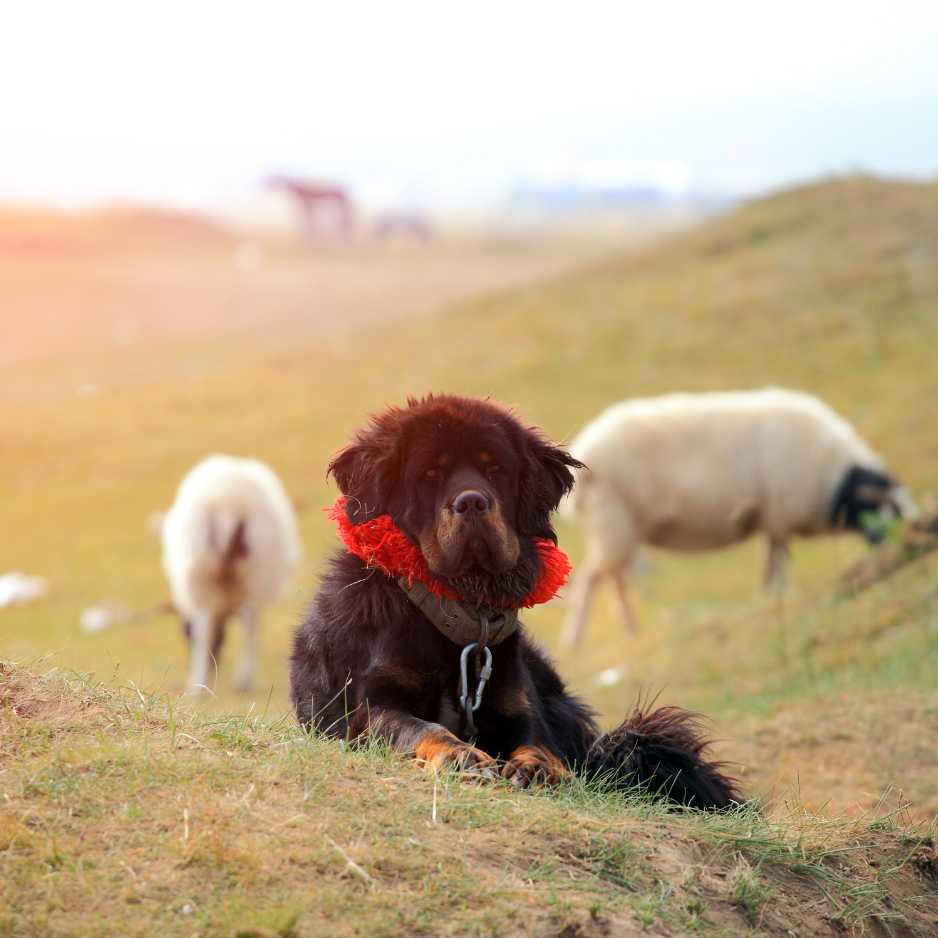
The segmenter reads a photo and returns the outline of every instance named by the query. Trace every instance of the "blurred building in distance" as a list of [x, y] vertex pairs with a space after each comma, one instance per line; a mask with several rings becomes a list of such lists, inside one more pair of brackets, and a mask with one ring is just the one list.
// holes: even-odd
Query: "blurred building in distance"
[[693, 187], [687, 164], [676, 161], [637, 161], [600, 160], [549, 166], [519, 179], [510, 189], [505, 204], [508, 213], [546, 219], [562, 216], [580, 216], [617, 214], [642, 216], [686, 212], [697, 214], [719, 209], [731, 203], [732, 199], [727, 195]]

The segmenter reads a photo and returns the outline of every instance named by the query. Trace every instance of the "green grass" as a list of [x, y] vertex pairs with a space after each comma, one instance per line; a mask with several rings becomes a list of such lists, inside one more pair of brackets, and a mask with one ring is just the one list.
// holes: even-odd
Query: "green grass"
[[507, 785], [473, 785], [449, 774], [434, 778], [379, 746], [345, 751], [332, 742], [308, 736], [290, 721], [204, 713], [183, 702], [58, 671], [41, 676], [0, 664], [0, 753], [3, 763], [0, 815], [0, 935], [44, 935], [177, 935], [599, 934], [634, 921], [670, 933], [734, 934], [765, 921], [837, 921], [858, 930], [888, 918], [923, 934], [938, 895], [913, 862], [928, 851], [928, 828], [897, 825], [893, 818], [819, 819], [792, 806], [783, 818], [768, 819], [754, 806], [716, 817], [666, 808], [640, 796], [625, 797], [574, 781], [552, 792], [521, 793]]
[[734, 904], [740, 908], [751, 925], [758, 925], [763, 907], [771, 897], [771, 889], [759, 875], [747, 862], [742, 861], [739, 867], [734, 873], [731, 897]]
[[[335, 497], [322, 475], [326, 461], [370, 411], [430, 388], [496, 396], [562, 440], [611, 401], [635, 394], [780, 384], [817, 392], [853, 422], [919, 496], [937, 490], [938, 186], [850, 177], [771, 196], [662, 243], [548, 282], [473, 300], [440, 316], [316, 338], [284, 327], [246, 338], [235, 333], [121, 345], [77, 343], [71, 354], [5, 365], [0, 410], [4, 436], [0, 526], [8, 535], [0, 566], [48, 576], [53, 589], [40, 603], [0, 611], [0, 654], [41, 671], [52, 665], [82, 673], [108, 702], [100, 723], [61, 735], [54, 721], [32, 721], [28, 745], [0, 775], [2, 792], [17, 791], [15, 830], [35, 851], [12, 865], [30, 914], [66, 915], [59, 885], [113, 899], [131, 930], [157, 920], [170, 932], [184, 920], [279, 932], [329, 930], [440, 931], [513, 934], [530, 911], [540, 923], [574, 922], [588, 935], [591, 915], [681, 931], [779, 930], [784, 904], [810, 885], [812, 907], [852, 928], [891, 928], [883, 881], [899, 877], [902, 896], [915, 896], [896, 830], [868, 829], [879, 818], [905, 826], [938, 814], [938, 557], [926, 557], [858, 596], [843, 597], [834, 586], [841, 571], [866, 551], [858, 540], [830, 539], [795, 543], [791, 590], [780, 603], [758, 594], [762, 544], [700, 555], [656, 554], [633, 588], [642, 630], [634, 639], [621, 633], [610, 596], [601, 597], [583, 649], [557, 658], [571, 684], [613, 722], [643, 689], [712, 716], [720, 755], [736, 761], [745, 788], [765, 801], [766, 816], [704, 821], [576, 790], [535, 798], [445, 782], [439, 825], [426, 828], [433, 784], [383, 753], [347, 753], [317, 740], [297, 745], [287, 706], [285, 661], [289, 640], [335, 536], [319, 509]], [[170, 503], [178, 478], [201, 456], [217, 450], [260, 456], [274, 464], [298, 502], [307, 559], [286, 597], [265, 619], [261, 687], [246, 698], [227, 689], [236, 647], [226, 648], [215, 698], [195, 709], [175, 701], [185, 677], [185, 648], [172, 619], [154, 616], [89, 637], [76, 626], [83, 607], [109, 598], [146, 611], [166, 596], [148, 514]], [[140, 302], [150, 288], [90, 263], [41, 275], [18, 272], [17, 290], [63, 303]], [[533, 633], [554, 651], [564, 608], [554, 603], [524, 617]], [[138, 862], [173, 871], [164, 892], [149, 872], [147, 900], [132, 902]], [[101, 827], [81, 864], [77, 837], [97, 810]], [[859, 829], [865, 876], [840, 868]], [[200, 817], [198, 846], [180, 841], [184, 810]], [[653, 849], [674, 838], [682, 844], [674, 873]], [[137, 687], [158, 719], [145, 721], [121, 688]], [[327, 835], [379, 884], [374, 889], [351, 873]], [[316, 285], [296, 276], [295, 306], [316, 303]], [[601, 688], [594, 675], [612, 665], [625, 669], [622, 683]], [[561, 526], [561, 542], [577, 560], [582, 544], [576, 528]], [[753, 872], [735, 900], [741, 853]], [[235, 304], [228, 290], [192, 301]], [[175, 896], [189, 896], [192, 915], [179, 918]], [[406, 831], [417, 828], [422, 849], [411, 853]], [[798, 844], [801, 830], [812, 846], [806, 861]], [[274, 843], [285, 859], [271, 859], [263, 844]], [[193, 252], [193, 269], [215, 263]], [[74, 278], [70, 293], [55, 278]]]

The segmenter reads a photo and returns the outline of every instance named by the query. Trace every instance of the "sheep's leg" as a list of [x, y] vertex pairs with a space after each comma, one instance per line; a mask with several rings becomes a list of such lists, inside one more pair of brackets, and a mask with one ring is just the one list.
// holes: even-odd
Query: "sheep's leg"
[[635, 635], [637, 632], [637, 622], [632, 612], [630, 603], [628, 597], [625, 579], [626, 567], [623, 566], [616, 569], [612, 572], [612, 578], [615, 586], [621, 614], [625, 630], [628, 634]]
[[245, 607], [241, 612], [241, 617], [245, 630], [244, 653], [238, 668], [234, 686], [239, 691], [246, 691], [250, 690], [254, 682], [256, 671], [258, 651], [258, 618], [254, 607]]
[[575, 576], [570, 592], [570, 608], [563, 631], [561, 642], [564, 647], [571, 648], [578, 644], [582, 636], [597, 589], [606, 572], [603, 568], [588, 563]]
[[781, 592], [786, 586], [786, 569], [789, 553], [789, 549], [785, 541], [770, 538], [769, 542], [766, 571], [764, 584], [766, 591], [775, 592]]
[[198, 695], [207, 689], [207, 684], [211, 659], [211, 647], [213, 635], [213, 625], [211, 616], [203, 614], [194, 617], [191, 621], [189, 674], [188, 681], [188, 693]]
[[611, 575], [615, 579], [624, 621], [627, 629], [634, 630], [634, 621], [626, 597], [624, 577], [637, 548], [634, 519], [615, 491], [597, 483], [588, 491], [589, 499], [584, 508], [584, 523], [587, 533], [587, 556], [571, 587], [570, 594], [570, 609], [564, 629], [562, 643], [567, 647], [574, 647], [582, 636], [597, 589], [604, 577]]

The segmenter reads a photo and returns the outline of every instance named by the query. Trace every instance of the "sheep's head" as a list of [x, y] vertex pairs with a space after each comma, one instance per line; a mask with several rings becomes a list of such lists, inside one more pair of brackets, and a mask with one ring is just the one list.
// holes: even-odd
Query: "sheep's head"
[[846, 473], [836, 493], [831, 511], [831, 525], [836, 529], [855, 531], [863, 534], [872, 545], [882, 541], [891, 524], [899, 518], [912, 518], [917, 514], [917, 510], [907, 490], [888, 474], [880, 470], [854, 465]]

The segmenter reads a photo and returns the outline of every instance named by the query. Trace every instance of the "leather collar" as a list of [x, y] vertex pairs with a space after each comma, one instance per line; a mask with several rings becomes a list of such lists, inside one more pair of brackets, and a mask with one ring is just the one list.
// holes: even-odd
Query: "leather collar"
[[[473, 607], [459, 601], [441, 598], [430, 592], [424, 584], [416, 580], [409, 582], [402, 576], [396, 582], [410, 600], [444, 636], [458, 646], [464, 646], [475, 643], [485, 646], [497, 645], [516, 631], [520, 626], [517, 609], [497, 609]], [[489, 625], [486, 631], [485, 622]]]

